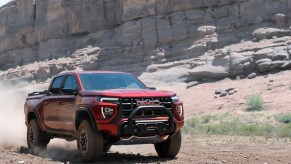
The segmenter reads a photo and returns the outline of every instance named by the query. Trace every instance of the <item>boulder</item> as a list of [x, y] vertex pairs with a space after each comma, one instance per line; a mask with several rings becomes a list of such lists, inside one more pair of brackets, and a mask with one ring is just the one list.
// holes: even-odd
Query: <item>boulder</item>
[[222, 91], [220, 94], [220, 97], [224, 97], [227, 96], [228, 93], [226, 91]]
[[272, 62], [272, 60], [268, 58], [264, 58], [266, 59], [261, 59], [256, 61], [255, 63], [258, 65], [262, 63], [268, 62]]
[[278, 69], [282, 67], [285, 63], [285, 61], [272, 61], [271, 69]]
[[291, 68], [291, 61], [286, 61], [281, 67], [281, 69], [287, 69]]
[[229, 88], [224, 91], [229, 92], [235, 90], [235, 88]]
[[262, 59], [267, 58], [271, 59], [273, 55], [273, 49], [271, 48], [264, 48], [266, 49], [262, 49], [254, 53], [254, 60], [258, 60]]
[[[237, 92], [235, 88], [229, 88], [225, 90], [215, 90], [215, 94], [218, 95], [219, 95], [219, 97], [224, 97], [228, 95], [232, 95]], [[215, 96], [216, 97], [217, 99], [217, 96]]]
[[235, 75], [242, 74], [244, 72], [244, 68], [243, 64], [248, 62], [249, 64], [251, 60], [252, 60], [250, 56], [244, 56], [243, 54], [237, 53], [232, 53], [230, 56], [230, 75]]
[[247, 78], [249, 79], [253, 79], [257, 77], [257, 74], [256, 73], [252, 73], [248, 75]]
[[241, 74], [244, 72], [244, 68], [243, 64], [237, 64], [239, 65], [232, 66], [230, 69], [230, 75], [233, 76]]
[[217, 94], [221, 94], [222, 90], [215, 90], [215, 92], [213, 93]]
[[236, 90], [232, 90], [228, 92], [228, 95], [232, 95], [237, 92]]
[[288, 51], [288, 46], [278, 46], [280, 47], [276, 47], [274, 48], [272, 60], [287, 60], [289, 59], [289, 55], [287, 49]]
[[270, 70], [271, 69], [272, 61], [268, 61], [258, 64], [258, 68], [260, 72], [264, 72]]
[[288, 54], [291, 55], [291, 46], [290, 44], [287, 48]]
[[189, 83], [188, 83], [186, 88], [190, 88], [199, 84], [199, 82], [198, 81], [194, 81]]
[[286, 15], [281, 13], [277, 13], [279, 14], [276, 14], [272, 17], [274, 18], [272, 18], [276, 25], [281, 26], [285, 26], [286, 24]]
[[97, 54], [102, 50], [98, 47], [93, 47], [95, 48], [88, 48], [86, 52], [87, 55], [93, 55]]
[[228, 71], [225, 67], [221, 66], [206, 65], [204, 66], [197, 67], [192, 70], [189, 72], [187, 80], [190, 81], [200, 80], [204, 78], [218, 79], [222, 79], [228, 77], [229, 75]]
[[256, 38], [260, 40], [265, 39], [269, 39], [273, 38], [273, 36], [279, 37], [283, 37], [284, 36], [289, 35], [289, 30], [282, 29], [272, 28], [260, 28], [256, 30], [255, 30], [252, 35]]
[[286, 52], [277, 52], [279, 53], [274, 53], [272, 59], [274, 61], [280, 60], [279, 61], [290, 59], [289, 58], [289, 54]]
[[211, 35], [215, 33], [216, 29], [216, 27], [214, 26], [202, 26], [200, 27], [199, 27], [197, 31], [198, 31], [198, 34], [203, 35]]
[[247, 62], [242, 64], [243, 65], [243, 69], [246, 71], [250, 69], [251, 65], [251, 62]]

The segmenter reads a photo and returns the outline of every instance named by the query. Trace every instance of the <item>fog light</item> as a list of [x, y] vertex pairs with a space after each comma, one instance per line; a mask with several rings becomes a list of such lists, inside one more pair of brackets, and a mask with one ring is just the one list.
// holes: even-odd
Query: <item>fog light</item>
[[183, 114], [183, 105], [178, 105], [177, 108], [177, 112], [179, 116], [182, 116]]
[[108, 118], [113, 115], [114, 111], [114, 109], [109, 107], [102, 107], [101, 110], [103, 118]]

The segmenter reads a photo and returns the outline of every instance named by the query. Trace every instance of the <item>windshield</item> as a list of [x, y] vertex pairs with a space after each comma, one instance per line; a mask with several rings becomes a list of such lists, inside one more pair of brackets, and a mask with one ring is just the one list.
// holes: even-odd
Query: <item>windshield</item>
[[100, 90], [119, 89], [146, 89], [146, 86], [143, 84], [136, 78], [130, 74], [110, 73], [95, 73], [91, 74], [87, 73], [89, 74], [80, 74], [80, 77], [84, 90]]

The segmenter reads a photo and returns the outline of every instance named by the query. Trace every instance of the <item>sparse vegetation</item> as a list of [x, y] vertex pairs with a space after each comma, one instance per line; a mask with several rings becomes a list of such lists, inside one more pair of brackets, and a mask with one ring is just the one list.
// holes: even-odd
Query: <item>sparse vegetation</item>
[[227, 52], [227, 55], [229, 55], [233, 52], [232, 51], [228, 46], [227, 50], [226, 54]]
[[278, 136], [284, 138], [290, 137], [289, 138], [291, 137], [291, 123], [287, 123], [289, 124], [286, 124], [279, 129]]
[[287, 114], [280, 114], [275, 116], [275, 118], [278, 122], [288, 124], [286, 123], [291, 123], [291, 114], [289, 113]]
[[213, 115], [209, 114], [205, 115], [197, 115], [191, 119], [186, 121], [186, 123], [183, 129], [185, 133], [197, 135], [220, 135], [243, 136], [255, 136], [276, 137], [286, 137], [291, 138], [291, 123], [285, 123], [291, 118], [291, 114], [272, 115], [274, 116], [259, 114], [243, 114], [245, 115], [232, 114], [227, 112], [227, 113]]
[[261, 94], [253, 94], [246, 97], [246, 101], [248, 108], [247, 106], [247, 111], [262, 111], [263, 109], [263, 96], [262, 98]]

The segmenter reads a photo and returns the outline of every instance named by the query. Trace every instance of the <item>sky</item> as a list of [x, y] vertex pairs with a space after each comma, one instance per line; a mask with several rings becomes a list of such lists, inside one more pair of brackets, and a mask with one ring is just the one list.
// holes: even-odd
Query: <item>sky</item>
[[0, 6], [2, 6], [8, 2], [12, 0], [0, 0]]

